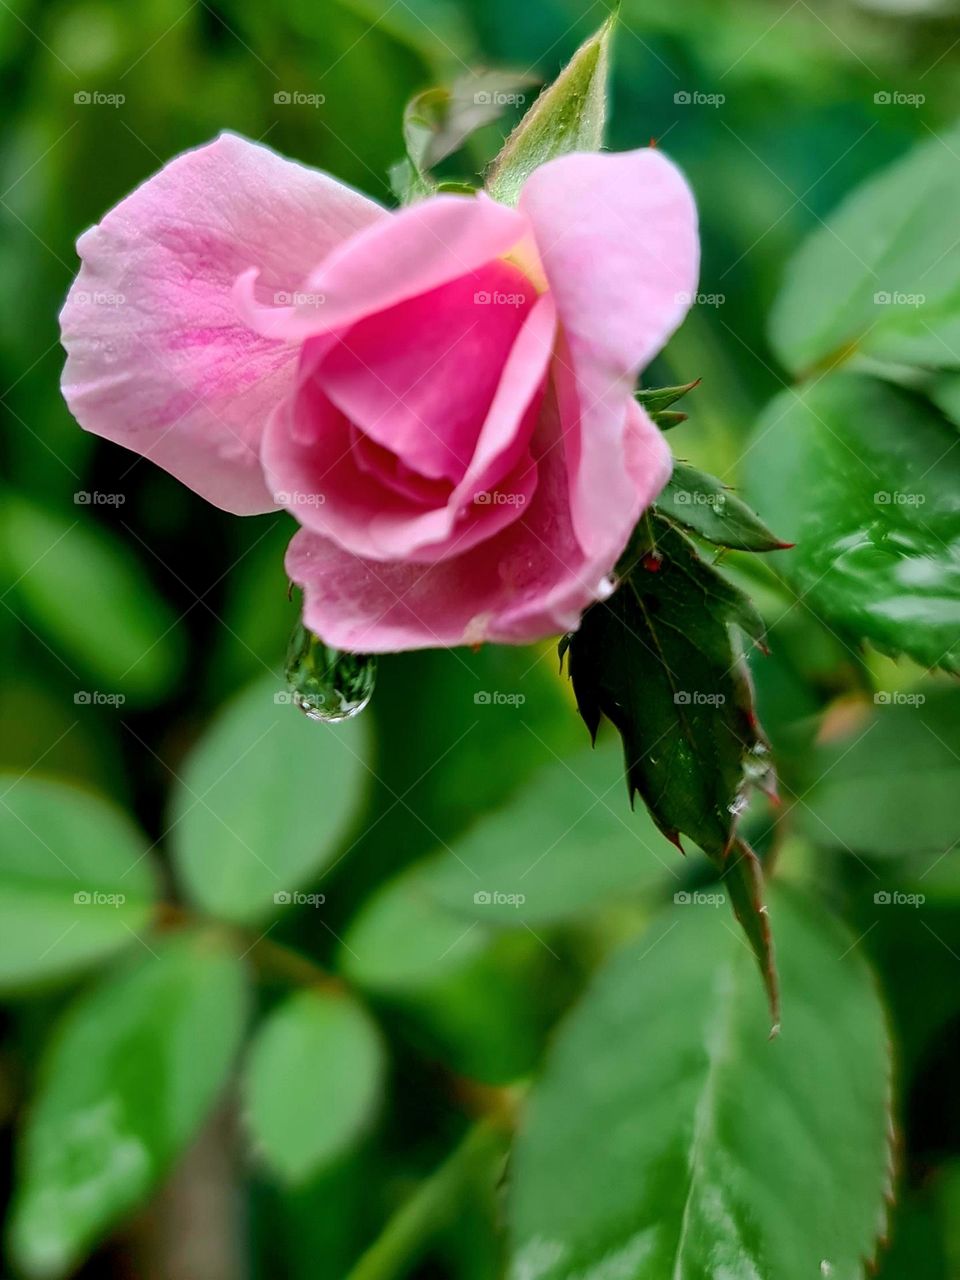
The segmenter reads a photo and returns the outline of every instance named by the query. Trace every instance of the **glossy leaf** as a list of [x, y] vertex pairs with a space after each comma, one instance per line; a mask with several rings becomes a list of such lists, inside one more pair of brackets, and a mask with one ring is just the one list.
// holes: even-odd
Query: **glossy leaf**
[[475, 824], [430, 863], [424, 879], [425, 888], [452, 913], [490, 925], [540, 924], [570, 918], [617, 898], [662, 889], [680, 876], [658, 831], [644, 814], [631, 816], [623, 802], [622, 789], [615, 783], [622, 768], [622, 752], [610, 742], [545, 766], [503, 808], [479, 816]]
[[69, 1009], [55, 1032], [41, 1066], [37, 1090], [22, 1139], [18, 1190], [11, 1229], [11, 1247], [16, 1263], [26, 1275], [51, 1280], [69, 1272], [97, 1240], [148, 1196], [198, 1129], [225, 1082], [242, 1034], [246, 1002], [243, 971], [239, 960], [210, 935], [184, 935], [143, 954], [138, 963], [103, 982]]
[[308, 990], [288, 998], [266, 1018], [252, 1043], [242, 1083], [244, 1121], [252, 1143], [269, 1167], [288, 1183], [302, 1183], [344, 1154], [370, 1123], [379, 1102], [383, 1084], [383, 1051], [378, 1031], [366, 1012], [349, 995], [325, 990]]
[[684, 462], [676, 461], [669, 482], [657, 500], [657, 509], [664, 515], [711, 542], [732, 549], [760, 552], [782, 549], [785, 545], [734, 492], [714, 477]]
[[250, 686], [215, 720], [182, 765], [172, 799], [171, 836], [175, 862], [189, 897], [212, 914], [244, 923], [260, 920], [290, 905], [293, 892], [303, 887], [335, 854], [361, 798], [368, 773], [365, 763], [367, 740], [363, 719], [335, 725], [312, 722], [293, 705], [280, 680], [267, 678]]
[[812, 1275], [859, 1280], [883, 1230], [890, 1175], [890, 1054], [883, 1014], [869, 971], [851, 936], [824, 915], [823, 907], [780, 889], [771, 905], [782, 958], [784, 1021], [782, 1036], [768, 1041], [766, 1015], [747, 951], [709, 897], [676, 905], [605, 968], [562, 1029], [532, 1095], [515, 1150], [510, 1191], [513, 1279], [561, 1280], [604, 1275], [640, 1280], [689, 1280], [725, 1276], [756, 1280], [808, 1280]]
[[43, 982], [72, 979], [84, 967], [134, 943], [152, 916], [156, 888], [148, 841], [120, 812], [103, 800], [67, 784], [35, 777], [2, 777], [0, 782], [3, 798], [0, 808], [0, 988], [8, 990]]
[[778, 531], [797, 546], [775, 558], [779, 568], [811, 608], [829, 622], [891, 654], [905, 653], [927, 666], [960, 671], [960, 485], [960, 436], [924, 400], [903, 390], [863, 375], [835, 374], [806, 389], [781, 393], [762, 415], [745, 456], [745, 487], [750, 500], [776, 520]]
[[960, 172], [954, 158], [960, 146], [960, 129], [955, 128], [921, 142], [898, 161], [865, 182], [812, 233], [791, 262], [771, 320], [771, 339], [783, 362], [797, 372], [831, 359], [859, 352], [886, 361], [954, 368], [960, 367], [960, 246], [952, 213], [960, 197]]
[[99, 697], [129, 701], [152, 701], [166, 691], [178, 673], [182, 654], [176, 617], [150, 583], [127, 548], [88, 519], [86, 504], [81, 503], [64, 516], [19, 497], [4, 496], [0, 525], [0, 566], [5, 570], [14, 604], [27, 622], [62, 659], [59, 664], [76, 682], [75, 696], [88, 706]]
[[580, 47], [555, 81], [544, 90], [510, 136], [489, 170], [486, 185], [491, 197], [508, 204], [515, 204], [525, 181], [536, 168], [547, 161], [570, 152], [599, 150], [603, 143], [605, 117], [609, 48], [616, 20], [615, 14]]

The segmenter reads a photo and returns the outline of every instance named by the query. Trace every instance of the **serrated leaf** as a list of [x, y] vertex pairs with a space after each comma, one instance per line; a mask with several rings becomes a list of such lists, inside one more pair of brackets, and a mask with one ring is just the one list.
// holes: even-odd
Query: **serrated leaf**
[[738, 550], [760, 552], [781, 549], [785, 546], [740, 498], [716, 478], [681, 461], [676, 461], [669, 481], [656, 503], [656, 508], [663, 514], [717, 545]]
[[42, 1061], [36, 1093], [22, 1137], [18, 1184], [9, 1239], [14, 1259], [26, 1276], [52, 1280], [69, 1272], [99, 1238], [147, 1197], [198, 1129], [224, 1083], [241, 1038], [247, 1005], [241, 961], [210, 934], [189, 934], [155, 946], [155, 954], [144, 953], [136, 965], [112, 976], [78, 1000], [65, 1014]]
[[264, 1020], [252, 1042], [242, 1081], [244, 1123], [257, 1152], [286, 1183], [301, 1184], [343, 1155], [357, 1140], [371, 1121], [382, 1093], [384, 1065], [382, 1044], [377, 1028], [362, 1007], [344, 991], [308, 990], [288, 998]]
[[360, 800], [369, 774], [364, 762], [368, 748], [367, 726], [363, 718], [340, 724], [326, 724], [308, 719], [292, 704], [279, 679], [268, 678], [252, 685], [220, 714], [188, 756], [175, 783], [171, 803], [171, 838], [175, 865], [190, 898], [214, 916], [249, 924], [283, 910], [294, 891], [302, 888], [334, 856]]
[[606, 90], [610, 43], [617, 18], [614, 14], [577, 51], [555, 81], [543, 91], [510, 136], [488, 172], [486, 186], [492, 198], [511, 205], [516, 204], [523, 184], [533, 171], [547, 161], [571, 152], [599, 150], [602, 146], [606, 111]]
[[[602, 715], [614, 723], [623, 741], [629, 794], [639, 793], [660, 831], [679, 846], [681, 833], [690, 837], [723, 870], [736, 837], [736, 825], [753, 784], [773, 789], [766, 744], [757, 720], [739, 630], [759, 637], [763, 626], [746, 597], [700, 559], [690, 541], [660, 517], [650, 515], [643, 523], [654, 549], [634, 548], [635, 560], [611, 598], [590, 608], [567, 645], [569, 670], [581, 715], [594, 737]], [[772, 1017], [777, 1018], [776, 975], [766, 921], [748, 921], [747, 933], [769, 992]], [[743, 919], [762, 907], [751, 853], [742, 851], [747, 865], [738, 865], [735, 908]]]
[[713, 858], [723, 858], [731, 844], [746, 782], [745, 757], [762, 739], [751, 706], [734, 625], [758, 637], [763, 629], [747, 598], [700, 559], [689, 540], [656, 516], [653, 521], [655, 549], [630, 571], [611, 598], [590, 608], [568, 644], [569, 669], [580, 711], [593, 735], [604, 715], [616, 726], [624, 742], [629, 789], [640, 794], [660, 829], [671, 839], [685, 833]]
[[780, 1037], [768, 1041], [766, 1015], [747, 951], [709, 895], [675, 906], [645, 934], [608, 964], [561, 1030], [533, 1092], [512, 1160], [509, 1213], [513, 1257], [509, 1280], [577, 1280], [600, 1275], [642, 1280], [700, 1280], [707, 1276], [755, 1280], [806, 1280], [817, 1276], [861, 1280], [884, 1227], [890, 1178], [890, 1054], [884, 1018], [871, 975], [853, 939], [816, 905], [780, 888], [770, 903], [781, 951], [785, 1029]]
[[777, 567], [810, 607], [829, 623], [892, 654], [906, 653], [926, 666], [960, 669], [960, 435], [920, 397], [867, 376], [836, 373], [803, 390], [782, 392], [762, 414], [744, 458], [744, 489], [758, 509], [775, 517], [779, 531], [797, 546], [776, 557]]
[[960, 129], [955, 128], [916, 145], [903, 158], [863, 183], [810, 235], [791, 262], [771, 318], [771, 341], [786, 366], [800, 372], [828, 359], [837, 359], [855, 352], [886, 361], [954, 368], [960, 366], [960, 249], [952, 211], [960, 199], [960, 172], [955, 159], [960, 146]]
[[148, 924], [153, 911], [156, 886], [148, 850], [151, 843], [120, 812], [100, 798], [64, 783], [32, 777], [0, 778], [3, 799], [0, 809], [0, 990], [15, 990], [40, 982], [74, 979], [82, 968], [132, 943]]

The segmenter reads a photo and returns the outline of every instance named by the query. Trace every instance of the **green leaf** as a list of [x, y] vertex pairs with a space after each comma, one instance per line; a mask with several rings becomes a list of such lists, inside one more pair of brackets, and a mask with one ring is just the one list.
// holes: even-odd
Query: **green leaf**
[[476, 919], [470, 920], [446, 910], [429, 890], [429, 861], [411, 866], [385, 884], [366, 902], [344, 937], [337, 961], [346, 978], [388, 1009], [423, 1055], [440, 1059], [458, 1074], [496, 1085], [511, 1082], [530, 1072], [540, 1056], [544, 1036], [564, 1000], [569, 998], [564, 972], [547, 942], [530, 928], [495, 932]]
[[0, 989], [11, 990], [41, 982], [72, 979], [83, 968], [132, 943], [150, 922], [156, 889], [147, 840], [122, 813], [103, 800], [67, 784], [39, 778], [0, 776], [0, 913]]
[[307, 990], [288, 998], [265, 1019], [252, 1043], [242, 1083], [244, 1119], [249, 1136], [266, 1163], [286, 1182], [301, 1184], [340, 1157], [358, 1140], [374, 1115], [382, 1094], [384, 1066], [382, 1044], [376, 1027], [362, 1007], [346, 994], [325, 990]]
[[775, 536], [741, 499], [714, 477], [680, 461], [675, 461], [670, 481], [657, 500], [656, 507], [663, 514], [715, 544], [743, 551], [762, 552], [784, 548], [785, 544]]
[[753, 504], [776, 518], [778, 528], [797, 547], [775, 557], [779, 568], [808, 605], [828, 621], [892, 654], [907, 653], [923, 665], [960, 671], [960, 511], [960, 437], [925, 401], [896, 387], [862, 375], [832, 374], [806, 390], [782, 392], [762, 415], [745, 456], [744, 485]]
[[871, 976], [852, 939], [814, 905], [781, 888], [770, 904], [782, 953], [783, 1035], [767, 1042], [765, 1013], [746, 949], [707, 898], [676, 906], [655, 926], [610, 962], [562, 1029], [531, 1097], [512, 1162], [510, 1218], [514, 1255], [510, 1279], [571, 1280], [600, 1275], [638, 1280], [695, 1280], [720, 1276], [748, 1280], [803, 1280], [827, 1274], [839, 1280], [859, 1280], [883, 1230], [890, 1175], [890, 1054], [884, 1018]]
[[698, 386], [701, 380], [697, 379], [689, 383], [670, 387], [652, 388], [640, 388], [635, 391], [635, 399], [652, 415], [667, 410], [681, 398]]
[[367, 734], [363, 719], [332, 725], [310, 720], [293, 706], [279, 679], [266, 679], [252, 685], [221, 713], [188, 756], [172, 795], [171, 837], [175, 863], [190, 898], [213, 915], [246, 924], [258, 921], [290, 905], [291, 897], [333, 858], [356, 811], [366, 779]]
[[594, 738], [603, 715], [615, 725], [623, 741], [629, 794], [639, 793], [659, 829], [680, 848], [680, 834], [687, 834], [720, 869], [732, 873], [731, 898], [756, 954], [769, 994], [773, 1019], [777, 1018], [776, 976], [754, 854], [735, 834], [752, 783], [773, 789], [768, 749], [754, 711], [752, 689], [742, 650], [740, 631], [759, 636], [763, 627], [746, 597], [700, 559], [690, 541], [660, 517], [649, 516], [640, 527], [640, 538], [626, 555], [634, 561], [611, 598], [588, 609], [578, 630], [566, 640], [569, 670], [581, 715]]
[[801, 800], [798, 815], [811, 838], [824, 846], [845, 848], [858, 854], [896, 856], [931, 854], [939, 856], [960, 842], [957, 798], [960, 793], [960, 692], [923, 687], [909, 691], [880, 691], [879, 704], [841, 738], [821, 747], [813, 765], [818, 779]]
[[[90, 703], [100, 696], [146, 702], [155, 700], [169, 688], [178, 673], [182, 655], [176, 617], [154, 589], [124, 545], [89, 520], [83, 503], [64, 517], [18, 496], [5, 495], [0, 520], [0, 563], [10, 584], [17, 610], [40, 635], [36, 644], [48, 643], [80, 687], [74, 691], [78, 699]], [[86, 687], [94, 680], [99, 688]]]
[[904, 157], [862, 184], [806, 241], [791, 262], [771, 320], [771, 341], [784, 363], [795, 372], [857, 352], [887, 361], [947, 367], [960, 367], [960, 249], [953, 212], [960, 200], [960, 168], [956, 163], [960, 130], [956, 128], [919, 144]]
[[467, 832], [429, 864], [424, 880], [425, 887], [449, 912], [490, 925], [545, 924], [579, 915], [602, 903], [640, 894], [680, 875], [663, 854], [662, 839], [650, 820], [639, 821], [624, 810], [620, 788], [610, 789], [622, 766], [622, 755], [612, 742], [543, 767], [520, 793], [498, 810], [481, 817]]
[[766, 749], [754, 716], [738, 636], [740, 629], [759, 636], [763, 628], [747, 598], [700, 559], [689, 540], [656, 516], [650, 523], [655, 545], [627, 575], [609, 601], [593, 606], [569, 641], [569, 669], [581, 715], [594, 736], [603, 715], [615, 725], [623, 738], [630, 794], [640, 793], [660, 829], [674, 842], [684, 833], [713, 858], [723, 858], [731, 845], [746, 785], [753, 778], [755, 757], [763, 755]]
[[506, 204], [516, 204], [523, 184], [533, 171], [545, 162], [570, 152], [599, 150], [603, 143], [610, 41], [616, 21], [615, 13], [580, 47], [555, 81], [544, 90], [510, 136], [488, 172], [486, 186], [492, 197]]
[[960, 373], [947, 372], [937, 375], [925, 389], [927, 394], [955, 427], [960, 427]]
[[485, 71], [459, 77], [449, 86], [434, 87], [415, 95], [408, 103], [404, 113], [403, 130], [407, 159], [394, 168], [394, 189], [404, 204], [434, 192], [438, 186], [430, 176], [431, 169], [459, 149], [475, 131], [497, 120], [508, 108], [524, 104], [524, 91], [537, 80], [528, 73], [513, 73], [505, 71]]
[[246, 997], [242, 964], [211, 935], [181, 935], [82, 997], [64, 1016], [42, 1061], [36, 1093], [22, 1138], [18, 1185], [10, 1236], [14, 1260], [27, 1276], [51, 1280], [70, 1271], [101, 1236], [145, 1200], [195, 1134], [225, 1081], [244, 1029]]

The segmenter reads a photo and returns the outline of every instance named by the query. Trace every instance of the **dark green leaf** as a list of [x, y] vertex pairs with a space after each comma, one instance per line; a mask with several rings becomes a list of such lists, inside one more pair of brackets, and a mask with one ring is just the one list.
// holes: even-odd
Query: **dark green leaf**
[[776, 557], [779, 568], [808, 604], [827, 621], [891, 654], [906, 653], [927, 666], [960, 671], [960, 436], [923, 399], [888, 384], [862, 375], [834, 374], [805, 390], [782, 392], [763, 414], [745, 456], [745, 487], [752, 503], [775, 519], [781, 533], [797, 547]]
[[769, 1042], [763, 1004], [743, 942], [729, 929], [713, 894], [680, 903], [607, 966], [562, 1030], [531, 1098], [512, 1162], [510, 1216], [514, 1258], [510, 1276], [554, 1280], [607, 1276], [643, 1280], [727, 1278], [738, 1280], [858, 1280], [883, 1231], [890, 1176], [890, 1055], [884, 1017], [871, 976], [851, 937], [813, 904], [781, 889], [770, 903], [782, 955], [784, 1033]]
[[739, 497], [714, 477], [677, 460], [670, 480], [655, 505], [665, 515], [715, 544], [738, 550], [761, 552], [784, 548], [785, 544], [779, 540]]
[[[694, 840], [720, 869], [726, 869], [751, 784], [773, 787], [767, 745], [758, 724], [739, 632], [759, 636], [763, 627], [746, 597], [700, 559], [689, 540], [656, 515], [643, 523], [655, 546], [641, 554], [611, 598], [590, 608], [568, 643], [569, 670], [581, 714], [594, 737], [602, 715], [615, 725], [623, 739], [629, 793], [639, 793], [660, 830], [679, 847], [681, 833]], [[777, 1005], [775, 970], [766, 920], [748, 920], [762, 906], [753, 854], [744, 846], [735, 863], [736, 911], [745, 924], [768, 990], [774, 1021]]]
[[276, 1008], [260, 1027], [250, 1049], [243, 1080], [244, 1118], [251, 1140], [268, 1165], [286, 1182], [301, 1183], [342, 1156], [369, 1124], [379, 1102], [383, 1081], [383, 1052], [378, 1030], [362, 1007], [347, 994], [325, 990], [308, 990], [293, 996]]
[[525, 180], [542, 164], [561, 155], [576, 151], [597, 151], [602, 146], [606, 111], [606, 88], [610, 43], [616, 19], [615, 14], [581, 46], [556, 80], [543, 91], [508, 139], [488, 172], [486, 185], [492, 197], [506, 204], [515, 204]]
[[80, 999], [65, 1015], [42, 1062], [38, 1087], [23, 1136], [18, 1191], [11, 1230], [12, 1255], [26, 1275], [48, 1280], [67, 1274], [101, 1236], [145, 1199], [195, 1134], [226, 1079], [244, 1027], [246, 998], [242, 965], [214, 936], [197, 934], [170, 941]]
[[148, 840], [121, 813], [101, 799], [66, 784], [30, 777], [0, 779], [4, 799], [0, 805], [0, 986], [7, 990], [36, 982], [76, 977], [78, 969], [132, 943], [149, 922], [156, 892]]
[[581, 714], [593, 735], [604, 715], [618, 728], [624, 743], [629, 791], [640, 794], [660, 829], [674, 842], [685, 833], [713, 858], [723, 858], [730, 847], [749, 774], [749, 756], [765, 747], [751, 704], [737, 629], [759, 638], [763, 626], [746, 597], [700, 559], [689, 540], [656, 516], [652, 523], [655, 545], [627, 575], [610, 600], [591, 607], [569, 642], [569, 669]]

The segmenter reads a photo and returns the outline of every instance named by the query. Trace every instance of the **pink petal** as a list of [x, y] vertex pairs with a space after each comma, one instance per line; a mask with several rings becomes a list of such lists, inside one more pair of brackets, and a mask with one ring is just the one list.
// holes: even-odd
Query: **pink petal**
[[678, 170], [659, 152], [651, 149], [617, 154], [574, 154], [545, 163], [527, 179], [519, 204], [533, 225], [539, 255], [556, 302], [567, 345], [561, 357], [567, 372], [564, 389], [565, 445], [569, 466], [573, 523], [579, 543], [592, 554], [616, 539], [637, 510], [636, 486], [624, 460], [624, 398], [630, 395], [639, 370], [660, 349], [685, 315], [696, 289], [699, 255], [695, 207], [690, 191]]
[[307, 529], [333, 539], [350, 553], [373, 560], [417, 559], [424, 562], [458, 556], [518, 518], [532, 497], [538, 478], [528, 447], [541, 402], [555, 327], [555, 313], [550, 295], [544, 295], [530, 311], [505, 362], [467, 474], [439, 505], [425, 511], [419, 494], [410, 492], [410, 486], [382, 483], [382, 466], [374, 469], [366, 451], [358, 455], [354, 429], [311, 376], [316, 366], [309, 343], [304, 351], [299, 395], [275, 413], [264, 437], [262, 459], [274, 495]]
[[[567, 475], [562, 449], [556, 446], [541, 453], [538, 462], [538, 486], [531, 502], [513, 524], [464, 554], [433, 564], [376, 561], [349, 553], [331, 540], [304, 528], [296, 534], [287, 553], [286, 571], [304, 589], [304, 622], [332, 645], [359, 652], [377, 652], [491, 642], [525, 644], [575, 628], [583, 609], [610, 590], [606, 580], [622, 550], [622, 540], [608, 546], [601, 555], [587, 556], [579, 545], [570, 522]], [[645, 504], [668, 478], [671, 462], [663, 436], [632, 400], [626, 409], [629, 460], [643, 475], [638, 501]], [[556, 408], [549, 405], [540, 426], [545, 440], [557, 440]]]
[[306, 301], [294, 306], [270, 306], [270, 292], [251, 270], [237, 281], [237, 298], [249, 323], [265, 336], [299, 339], [341, 328], [468, 274], [508, 252], [523, 236], [528, 227], [521, 213], [498, 204], [481, 192], [474, 197], [439, 195], [403, 209], [353, 237], [311, 274], [303, 287]]
[[464, 276], [358, 322], [323, 357], [315, 376], [327, 395], [355, 425], [376, 442], [398, 455], [407, 465], [428, 478], [459, 482], [469, 465], [504, 364], [536, 294], [530, 281], [508, 262], [490, 262]]
[[293, 384], [297, 350], [252, 332], [238, 315], [231, 291], [238, 274], [254, 265], [270, 293], [294, 291], [333, 247], [360, 229], [389, 218], [384, 210], [350, 188], [235, 135], [225, 133], [210, 144], [177, 157], [112, 210], [77, 242], [83, 264], [61, 315], [62, 339], [68, 355], [63, 377], [64, 396], [80, 425], [151, 459], [213, 503], [241, 515], [272, 509], [258, 459], [260, 439], [267, 417]]

